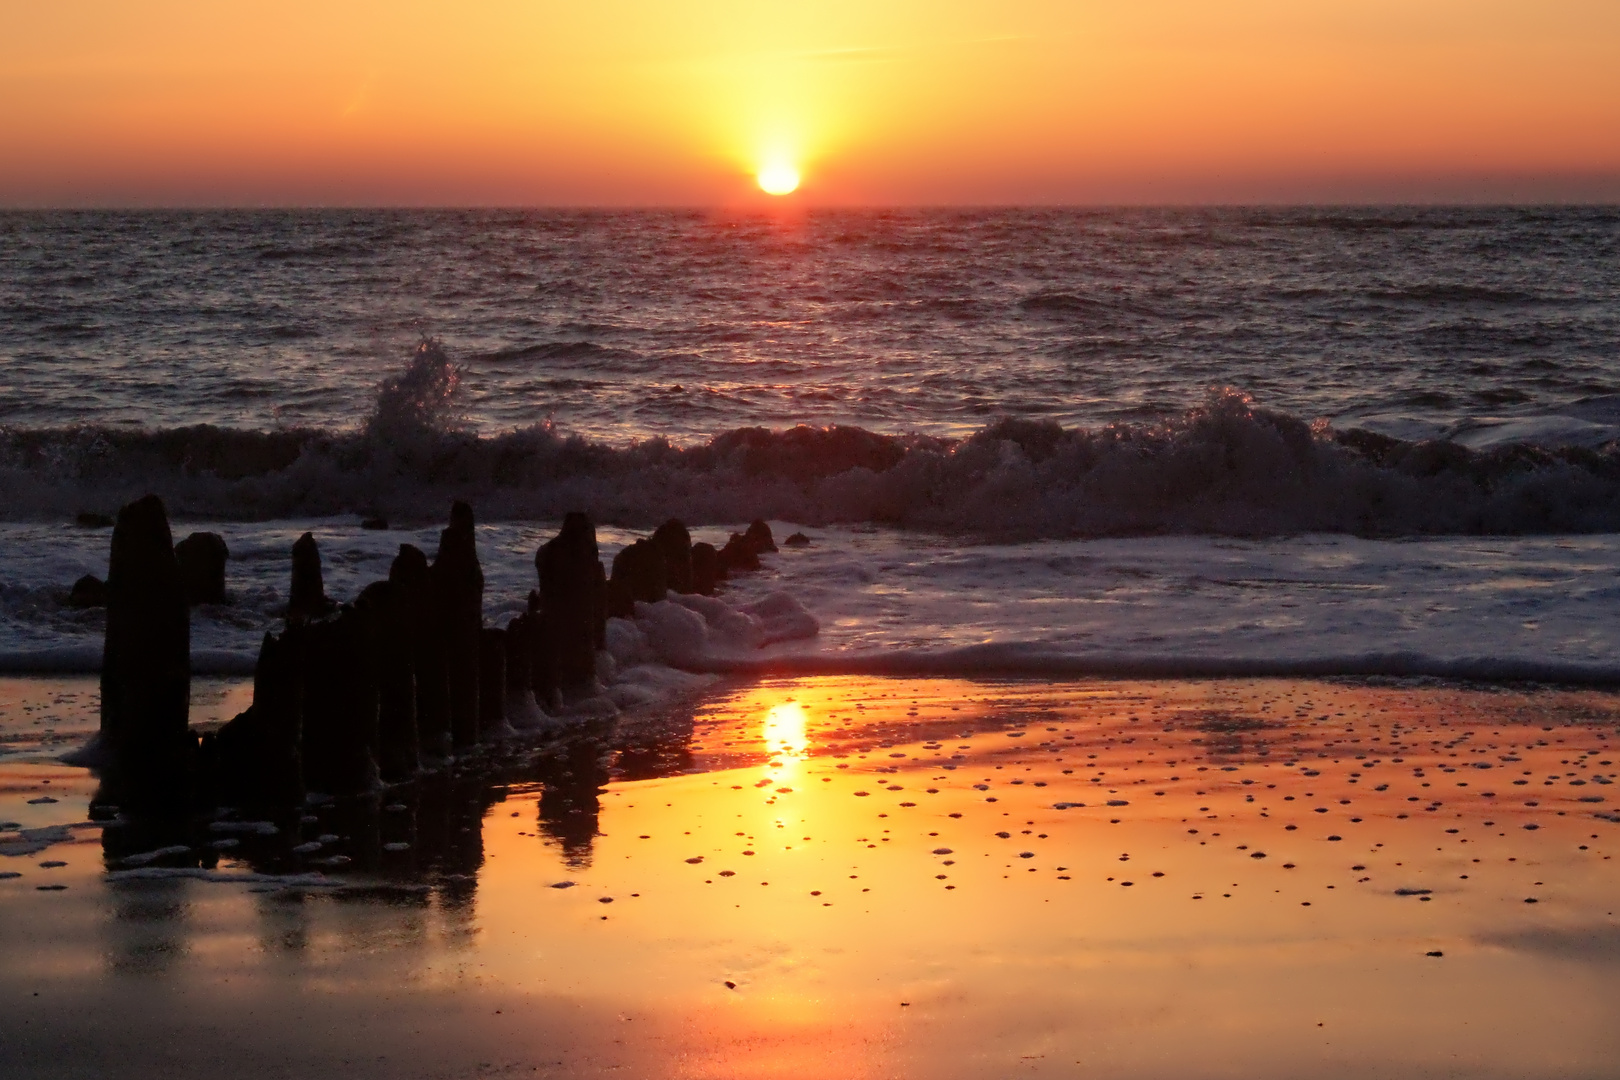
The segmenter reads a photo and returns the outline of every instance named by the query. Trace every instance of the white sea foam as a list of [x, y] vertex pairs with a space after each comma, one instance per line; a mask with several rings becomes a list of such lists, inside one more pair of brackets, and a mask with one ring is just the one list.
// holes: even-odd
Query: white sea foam
[[515, 691], [509, 691], [505, 700], [505, 712], [508, 723], [515, 732], [544, 730], [551, 720], [539, 707], [532, 689], [525, 687]]
[[146, 866], [157, 860], [174, 856], [187, 855], [194, 849], [186, 845], [170, 845], [164, 847], [125, 856], [117, 860], [119, 866], [129, 868]]
[[784, 550], [766, 574], [736, 583], [735, 602], [785, 591], [817, 614], [823, 629], [816, 638], [741, 655], [713, 650], [687, 663], [704, 670], [1071, 675], [1423, 675], [1448, 678], [1620, 682], [1620, 536], [1379, 541], [1333, 535], [1264, 540], [1177, 537], [964, 546], [939, 537], [871, 529], [821, 531], [810, 548]]
[[[720, 598], [678, 597], [638, 607], [634, 620], [610, 620], [603, 672], [607, 695], [596, 704], [537, 703], [537, 711], [629, 708], [687, 687], [673, 671], [836, 670], [1076, 674], [1422, 674], [1450, 677], [1620, 681], [1620, 536], [1439, 537], [1386, 540], [1324, 534], [1262, 539], [1180, 536], [975, 543], [931, 533], [862, 526], [808, 528], [813, 544], [767, 556], [762, 572], [737, 576]], [[239, 674], [250, 672], [262, 632], [276, 625], [285, 599], [291, 541], [307, 527], [320, 539], [330, 595], [346, 600], [382, 577], [401, 541], [433, 548], [437, 528], [368, 532], [349, 519], [255, 523], [194, 523], [223, 532], [232, 550], [227, 582], [233, 603], [192, 612], [194, 671]], [[66, 585], [81, 572], [104, 570], [108, 533], [61, 526], [0, 526], [0, 549], [48, 547], [51, 557], [0, 563], [0, 572], [20, 575], [0, 588], [0, 671], [90, 672], [99, 667], [101, 623], [65, 607]], [[535, 580], [533, 552], [555, 529], [545, 522], [479, 525], [488, 621], [497, 626], [522, 610]], [[636, 534], [605, 527], [600, 532], [605, 560]], [[726, 531], [698, 528], [695, 538], [722, 542]], [[779, 540], [802, 525], [778, 520], [772, 525]]]
[[101, 827], [99, 822], [77, 821], [64, 824], [56, 824], [15, 830], [15, 835], [0, 840], [0, 856], [19, 857], [37, 854], [57, 844], [73, 841], [74, 830]]
[[273, 822], [265, 821], [215, 821], [209, 823], [209, 830], [214, 833], [225, 834], [247, 834], [265, 836], [276, 835], [280, 830]]
[[1620, 530], [1620, 451], [1611, 441], [1620, 430], [1613, 417], [1550, 416], [1476, 420], [1417, 439], [1378, 434], [1379, 425], [1314, 424], [1223, 389], [1177, 418], [1096, 428], [1064, 428], [1049, 422], [1004, 418], [959, 441], [883, 435], [855, 428], [738, 429], [685, 449], [657, 439], [618, 447], [569, 437], [547, 424], [485, 437], [443, 424], [445, 381], [413, 372], [384, 388], [371, 423], [359, 432], [182, 430], [0, 433], [0, 512], [15, 518], [65, 518], [89, 507], [108, 509], [153, 490], [177, 516], [246, 520], [379, 513], [415, 520], [438, 520], [453, 497], [472, 499], [484, 520], [553, 520], [576, 508], [635, 525], [653, 525], [671, 515], [699, 525], [769, 517], [812, 524], [879, 523], [976, 538], [1020, 539], [1179, 533], [1253, 536], [1325, 531], [1372, 535], [1598, 532]]

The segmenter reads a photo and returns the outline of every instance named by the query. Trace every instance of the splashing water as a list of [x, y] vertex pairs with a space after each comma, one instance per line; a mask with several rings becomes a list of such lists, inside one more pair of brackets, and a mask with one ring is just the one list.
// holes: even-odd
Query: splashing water
[[402, 442], [424, 436], [466, 430], [467, 424], [457, 399], [463, 373], [450, 359], [442, 343], [436, 338], [422, 338], [404, 370], [383, 380], [378, 389], [374, 411], [365, 423], [364, 432], [368, 439], [378, 444]]

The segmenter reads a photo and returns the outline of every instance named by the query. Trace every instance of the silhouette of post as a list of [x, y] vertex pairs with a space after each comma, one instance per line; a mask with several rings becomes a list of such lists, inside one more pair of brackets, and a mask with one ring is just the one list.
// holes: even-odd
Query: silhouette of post
[[595, 677], [595, 651], [604, 644], [606, 611], [606, 580], [599, 556], [593, 521], [583, 512], [569, 512], [558, 535], [540, 547], [535, 559], [539, 580], [539, 641], [532, 672], [537, 693], [546, 701], [556, 692], [590, 683]]
[[107, 586], [107, 613], [101, 681], [101, 744], [116, 765], [143, 775], [173, 775], [188, 771], [195, 744], [188, 730], [189, 698], [189, 608], [164, 506], [156, 495], [149, 495], [120, 509], [112, 537]]
[[443, 627], [450, 711], [450, 724], [453, 746], [461, 749], [479, 742], [480, 720], [480, 671], [479, 654], [484, 578], [477, 557], [473, 513], [468, 503], [458, 501], [453, 504], [449, 526], [441, 532], [440, 545], [431, 573], [437, 618]]

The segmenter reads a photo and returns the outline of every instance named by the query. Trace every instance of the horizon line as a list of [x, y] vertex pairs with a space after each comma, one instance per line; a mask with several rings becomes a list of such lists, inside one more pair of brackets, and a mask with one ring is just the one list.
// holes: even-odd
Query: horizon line
[[51, 204], [0, 204], [0, 214], [55, 213], [106, 213], [331, 211], [336, 212], [385, 211], [443, 212], [510, 211], [734, 213], [752, 216], [779, 216], [811, 212], [974, 212], [1027, 210], [1113, 211], [1132, 210], [1291, 210], [1310, 209], [1362, 210], [1455, 210], [1620, 209], [1620, 197], [1586, 199], [1578, 198], [1515, 201], [1483, 200], [1298, 200], [1114, 202], [1059, 202], [819, 203], [729, 203], [447, 202], [183, 202]]

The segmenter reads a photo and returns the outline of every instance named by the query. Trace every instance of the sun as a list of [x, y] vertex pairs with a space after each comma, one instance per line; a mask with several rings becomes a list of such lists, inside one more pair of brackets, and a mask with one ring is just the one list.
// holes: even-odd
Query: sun
[[774, 162], [762, 167], [757, 176], [759, 187], [768, 194], [778, 196], [790, 194], [798, 188], [801, 179], [798, 170], [791, 165], [784, 162]]

